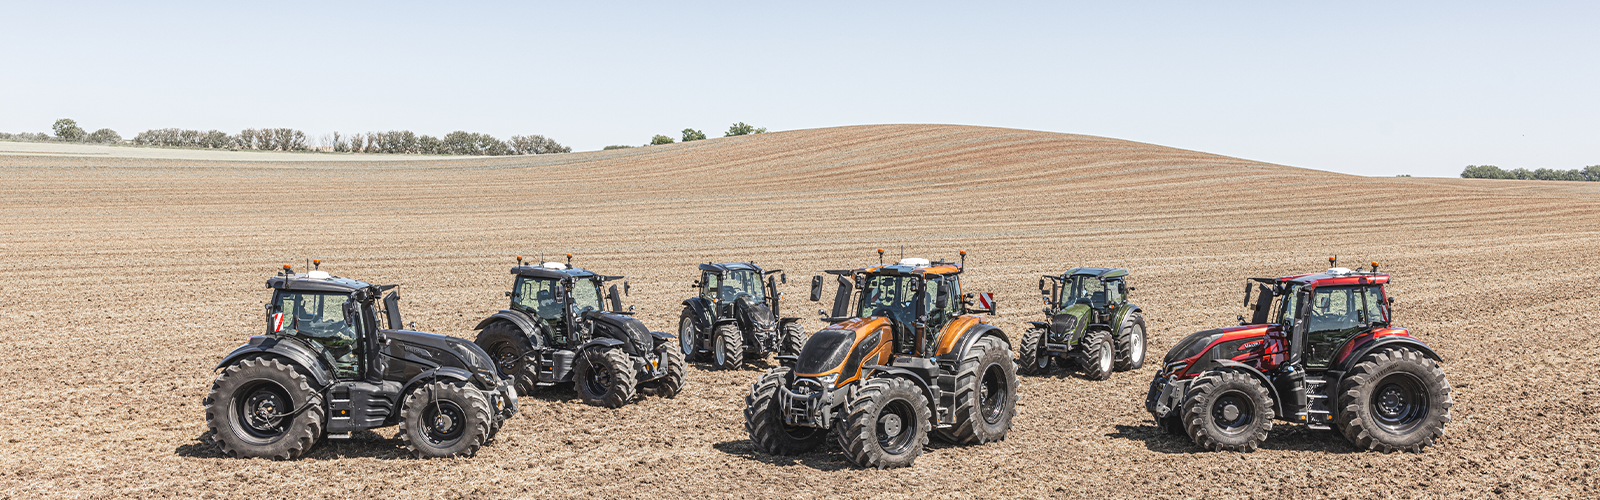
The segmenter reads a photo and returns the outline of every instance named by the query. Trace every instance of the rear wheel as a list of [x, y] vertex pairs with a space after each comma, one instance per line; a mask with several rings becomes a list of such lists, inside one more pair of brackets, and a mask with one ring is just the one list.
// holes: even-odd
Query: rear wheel
[[1181, 411], [1185, 431], [1197, 445], [1212, 451], [1254, 451], [1266, 438], [1271, 429], [1274, 412], [1267, 388], [1255, 377], [1242, 372], [1213, 370], [1200, 374], [1190, 383]]
[[982, 337], [971, 347], [958, 368], [953, 389], [955, 396], [955, 424], [949, 428], [936, 430], [935, 434], [943, 440], [959, 444], [973, 443], [980, 444], [1004, 439], [1012, 425], [1017, 397], [1016, 369], [1007, 345], [997, 337]]
[[712, 362], [718, 369], [739, 369], [743, 364], [745, 355], [743, 334], [736, 323], [728, 322], [717, 326], [714, 332], [712, 355]]
[[1142, 314], [1137, 311], [1132, 311], [1125, 317], [1115, 338], [1116, 354], [1115, 371], [1122, 371], [1136, 370], [1142, 367], [1144, 360], [1146, 348], [1146, 332]]
[[670, 348], [663, 348], [660, 353], [660, 362], [664, 364], [667, 373], [661, 378], [640, 384], [639, 392], [646, 395], [673, 398], [681, 391], [685, 383], [686, 367], [683, 354], [677, 350]]
[[853, 463], [859, 466], [882, 469], [911, 466], [927, 444], [931, 417], [928, 401], [921, 391], [909, 381], [897, 378], [879, 378], [866, 381], [846, 403], [847, 411], [839, 435], [839, 443]]
[[314, 445], [323, 432], [323, 411], [321, 397], [311, 391], [307, 377], [281, 361], [269, 358], [252, 358], [228, 366], [216, 380], [205, 400], [207, 424], [213, 439], [225, 455], [244, 458], [265, 458], [285, 460], [299, 457]]
[[1113, 370], [1114, 356], [1114, 348], [1113, 339], [1109, 332], [1099, 331], [1091, 331], [1086, 333], [1080, 347], [1080, 365], [1085, 376], [1092, 380], [1107, 380]]
[[1344, 436], [1358, 447], [1386, 452], [1400, 450], [1416, 452], [1431, 444], [1444, 433], [1444, 426], [1451, 421], [1450, 408], [1453, 404], [1450, 387], [1441, 368], [1433, 361], [1410, 349], [1385, 349], [1362, 358], [1341, 381], [1338, 392], [1339, 412], [1337, 421]]
[[679, 344], [679, 349], [686, 361], [699, 361], [702, 357], [699, 347], [700, 343], [700, 334], [694, 318], [692, 310], [686, 307], [681, 314], [678, 336]]
[[493, 421], [488, 401], [479, 391], [460, 382], [450, 381], [434, 381], [417, 388], [408, 395], [401, 411], [399, 423], [400, 437], [404, 446], [419, 458], [437, 458], [463, 456], [472, 456], [489, 438]]
[[778, 391], [788, 379], [791, 371], [790, 367], [777, 367], [769, 370], [758, 379], [745, 399], [746, 405], [744, 412], [746, 430], [755, 446], [762, 452], [775, 455], [795, 455], [810, 452], [823, 445], [830, 430], [816, 427], [788, 425], [783, 416], [784, 409], [777, 398]]
[[536, 390], [537, 377], [534, 366], [528, 358], [533, 351], [529, 345], [529, 337], [511, 322], [497, 321], [482, 330], [475, 341], [492, 359], [501, 378], [512, 380], [515, 388], [521, 396], [532, 395]]
[[1034, 375], [1041, 374], [1048, 370], [1052, 357], [1044, 349], [1045, 340], [1047, 333], [1047, 329], [1041, 328], [1030, 328], [1023, 334], [1019, 348], [1016, 366], [1017, 372], [1026, 375]]
[[804, 345], [806, 338], [805, 332], [797, 321], [790, 321], [783, 324], [780, 329], [781, 338], [779, 355], [798, 355]]
[[574, 386], [582, 399], [588, 404], [616, 409], [634, 398], [636, 379], [631, 361], [626, 353], [619, 348], [593, 347], [581, 353], [574, 367]]

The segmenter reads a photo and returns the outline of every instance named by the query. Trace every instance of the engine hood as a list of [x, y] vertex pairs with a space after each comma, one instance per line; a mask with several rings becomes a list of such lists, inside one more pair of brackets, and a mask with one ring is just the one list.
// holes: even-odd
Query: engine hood
[[734, 310], [739, 320], [752, 329], [763, 330], [770, 330], [776, 327], [775, 321], [770, 307], [767, 303], [753, 301], [747, 296], [742, 296], [734, 302]]
[[1163, 364], [1167, 364], [1194, 356], [1203, 351], [1205, 347], [1225, 338], [1230, 340], [1247, 337], [1264, 337], [1269, 329], [1270, 325], [1247, 325], [1233, 327], [1205, 330], [1193, 333], [1183, 338], [1174, 345], [1163, 359]]
[[479, 346], [465, 339], [438, 334], [408, 330], [380, 330], [389, 340], [391, 344], [398, 343], [401, 350], [400, 357], [411, 357], [420, 361], [444, 367], [455, 367], [478, 373], [495, 373], [495, 369], [488, 356]]

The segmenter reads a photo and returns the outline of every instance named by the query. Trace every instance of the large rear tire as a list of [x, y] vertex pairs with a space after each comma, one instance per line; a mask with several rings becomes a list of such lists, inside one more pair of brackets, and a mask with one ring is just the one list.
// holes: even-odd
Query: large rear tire
[[1125, 371], [1136, 370], [1142, 367], [1146, 353], [1146, 331], [1141, 312], [1131, 311], [1124, 319], [1115, 337], [1116, 353], [1115, 371]]
[[735, 322], [729, 322], [717, 326], [714, 331], [711, 361], [719, 369], [737, 369], [742, 366], [745, 356], [745, 349], [743, 333]]
[[927, 444], [931, 417], [929, 403], [921, 390], [910, 382], [899, 378], [877, 378], [866, 381], [846, 403], [847, 410], [839, 434], [839, 443], [849, 459], [858, 466], [882, 469], [911, 466]]
[[574, 387], [586, 404], [611, 408], [618, 408], [632, 400], [635, 394], [636, 379], [630, 357], [620, 348], [594, 347], [581, 352], [574, 366]]
[[534, 350], [529, 344], [531, 338], [518, 327], [507, 321], [497, 321], [484, 328], [474, 342], [487, 353], [495, 364], [500, 378], [512, 380], [519, 395], [527, 396], [533, 394], [537, 389], [537, 376], [534, 365], [529, 359]]
[[695, 322], [693, 311], [687, 306], [680, 315], [679, 329], [678, 333], [679, 349], [684, 356], [685, 361], [699, 361], [704, 357], [699, 347], [702, 336]]
[[406, 397], [399, 419], [400, 438], [404, 446], [418, 458], [471, 457], [489, 438], [493, 422], [489, 402], [479, 391], [461, 382], [441, 380], [427, 383], [414, 390]]
[[1229, 451], [1252, 452], [1266, 439], [1271, 429], [1274, 416], [1273, 405], [1266, 387], [1252, 375], [1232, 370], [1212, 370], [1201, 374], [1191, 381], [1181, 411], [1185, 431], [1197, 445], [1212, 451]]
[[936, 430], [935, 435], [946, 441], [958, 444], [980, 444], [1003, 440], [1011, 427], [1017, 400], [1017, 386], [1016, 369], [1006, 343], [997, 337], [987, 336], [978, 340], [964, 356], [956, 374], [954, 389], [954, 426]]
[[805, 332], [800, 325], [798, 321], [790, 321], [782, 324], [780, 330], [781, 338], [779, 355], [798, 355], [804, 345], [806, 338]]
[[214, 441], [225, 455], [235, 457], [285, 460], [297, 458], [311, 448], [323, 433], [323, 409], [320, 395], [313, 393], [306, 376], [287, 364], [272, 358], [252, 358], [230, 365], [217, 377], [205, 401], [207, 425]]
[[667, 374], [661, 378], [640, 384], [639, 393], [647, 395], [668, 398], [673, 398], [681, 392], [686, 380], [686, 364], [682, 352], [669, 347], [660, 350], [660, 362], [665, 364]]
[[1452, 420], [1450, 412], [1453, 401], [1449, 384], [1437, 363], [1414, 350], [1390, 348], [1364, 356], [1341, 380], [1338, 392], [1339, 413], [1336, 419], [1344, 436], [1357, 447], [1385, 452], [1400, 450], [1418, 452], [1444, 434], [1444, 426]]
[[1048, 330], [1044, 328], [1030, 328], [1024, 332], [1019, 348], [1016, 366], [1017, 372], [1024, 375], [1038, 375], [1047, 371], [1053, 358], [1043, 349]]
[[813, 451], [825, 443], [830, 430], [813, 427], [788, 425], [783, 418], [783, 410], [777, 398], [777, 393], [788, 379], [791, 369], [785, 366], [770, 369], [758, 379], [745, 399], [746, 405], [744, 412], [746, 430], [753, 444], [764, 453], [775, 455], [797, 455]]
[[1086, 378], [1093, 380], [1105, 380], [1109, 378], [1113, 370], [1114, 362], [1114, 340], [1109, 332], [1099, 331], [1091, 331], [1086, 333], [1080, 347], [1080, 356], [1079, 363]]

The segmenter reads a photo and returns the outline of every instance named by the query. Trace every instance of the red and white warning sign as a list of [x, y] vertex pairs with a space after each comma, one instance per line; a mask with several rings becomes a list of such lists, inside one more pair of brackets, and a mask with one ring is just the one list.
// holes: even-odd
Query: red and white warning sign
[[283, 313], [280, 312], [273, 315], [273, 331], [277, 332], [282, 330]]
[[980, 309], [988, 310], [992, 310], [995, 308], [994, 303], [993, 293], [987, 292], [976, 293], [977, 304]]

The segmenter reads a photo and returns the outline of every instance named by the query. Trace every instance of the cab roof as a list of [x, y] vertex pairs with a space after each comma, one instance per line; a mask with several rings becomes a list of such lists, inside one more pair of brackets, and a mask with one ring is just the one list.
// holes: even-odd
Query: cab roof
[[570, 265], [557, 263], [547, 263], [540, 265], [525, 265], [513, 267], [510, 272], [515, 275], [539, 278], [555, 279], [576, 278], [609, 278], [582, 268], [571, 267]]
[[1126, 269], [1120, 268], [1084, 267], [1074, 267], [1063, 273], [1062, 277], [1081, 276], [1090, 276], [1097, 277], [1103, 280], [1124, 277], [1130, 273]]
[[958, 274], [963, 270], [960, 264], [938, 261], [930, 261], [923, 259], [903, 259], [895, 264], [882, 264], [859, 269], [856, 271], [871, 274], [907, 275], [953, 275]]
[[1344, 268], [1332, 268], [1327, 271], [1282, 277], [1278, 277], [1276, 281], [1294, 283], [1303, 285], [1318, 286], [1352, 285], [1363, 284], [1384, 284], [1390, 282], [1390, 275], [1384, 273], [1356, 271]]
[[371, 283], [349, 278], [334, 276], [322, 271], [314, 271], [305, 273], [273, 276], [266, 281], [266, 288], [294, 291], [349, 293], [373, 287]]
[[734, 271], [753, 271], [759, 273], [763, 273], [763, 269], [752, 262], [733, 262], [731, 263], [705, 263], [699, 264], [698, 268], [703, 271], [719, 273]]

